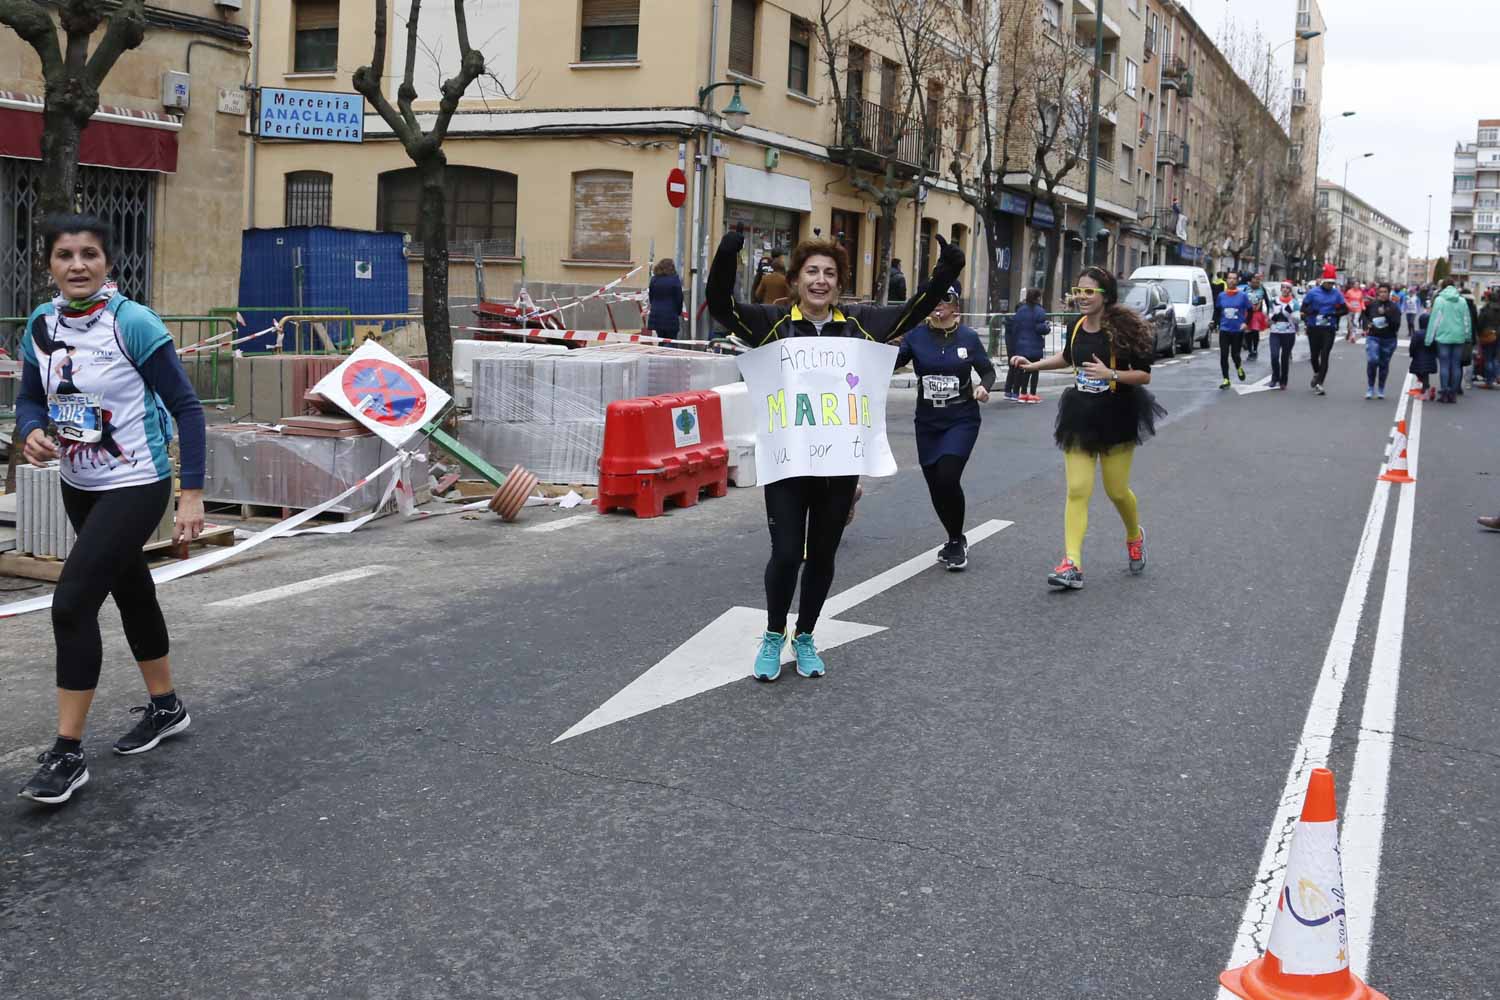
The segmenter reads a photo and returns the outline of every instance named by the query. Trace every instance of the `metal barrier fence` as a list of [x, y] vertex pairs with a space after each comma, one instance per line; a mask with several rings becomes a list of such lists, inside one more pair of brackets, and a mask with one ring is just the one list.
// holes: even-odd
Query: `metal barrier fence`
[[[209, 308], [209, 314], [216, 317], [226, 317], [237, 321], [242, 320], [236, 339], [270, 328], [286, 316], [303, 314], [309, 311], [307, 307], [297, 306], [265, 307], [230, 306]], [[274, 331], [237, 346], [246, 353], [276, 350], [291, 351], [292, 345]], [[316, 311], [321, 316], [347, 317], [351, 312], [347, 307], [318, 307]]]
[[[989, 314], [987, 351], [997, 367], [1007, 367], [1009, 354], [1005, 347], [1005, 327], [1007, 322], [1015, 313]], [[1072, 325], [1083, 314], [1076, 312], [1052, 312], [1047, 314], [1050, 329], [1044, 340], [1044, 355], [1050, 355], [1061, 351], [1068, 331]]]

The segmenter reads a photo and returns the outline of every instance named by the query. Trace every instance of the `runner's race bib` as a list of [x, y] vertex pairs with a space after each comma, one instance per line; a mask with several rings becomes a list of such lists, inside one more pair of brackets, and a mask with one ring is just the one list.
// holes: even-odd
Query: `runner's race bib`
[[1311, 323], [1313, 326], [1321, 328], [1333, 325], [1333, 317], [1325, 314], [1319, 314], [1312, 317]]
[[957, 376], [947, 375], [927, 375], [922, 377], [923, 393], [924, 398], [935, 405], [943, 406], [960, 394], [960, 381]]
[[1233, 320], [1238, 318], [1238, 308], [1227, 307], [1223, 309], [1223, 317], [1226, 319]]
[[1373, 326], [1378, 329], [1384, 329], [1387, 325], [1387, 319], [1383, 316], [1378, 316], [1373, 318], [1372, 323]]
[[101, 441], [103, 430], [103, 422], [100, 396], [96, 394], [54, 394], [48, 396], [49, 418], [56, 429], [58, 437], [64, 440], [83, 443], [95, 443]]
[[1087, 376], [1084, 370], [1078, 369], [1075, 373], [1075, 381], [1076, 387], [1079, 391], [1092, 394], [1104, 393], [1110, 391], [1110, 381], [1106, 379], [1094, 379]]

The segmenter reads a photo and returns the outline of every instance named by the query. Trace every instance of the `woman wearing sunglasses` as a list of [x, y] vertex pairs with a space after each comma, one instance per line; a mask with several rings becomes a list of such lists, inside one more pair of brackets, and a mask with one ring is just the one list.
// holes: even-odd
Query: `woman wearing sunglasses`
[[1134, 449], [1155, 433], [1155, 420], [1165, 414], [1147, 388], [1155, 347], [1151, 330], [1133, 309], [1119, 305], [1117, 280], [1101, 267], [1086, 268], [1072, 294], [1083, 316], [1074, 324], [1060, 352], [1036, 362], [1017, 355], [1009, 363], [1031, 372], [1074, 367], [1076, 383], [1061, 395], [1054, 439], [1064, 452], [1067, 493], [1065, 512], [1065, 558], [1048, 577], [1048, 584], [1059, 589], [1082, 589], [1083, 581], [1081, 552], [1086, 531], [1096, 463], [1100, 468], [1105, 490], [1124, 523], [1130, 573], [1139, 574], [1145, 569], [1144, 533], [1139, 521], [1137, 498], [1129, 486]]
[[[919, 460], [935, 510], [949, 538], [936, 556], [949, 571], [963, 570], [967, 564], [967, 543], [963, 531], [965, 500], [960, 479], [977, 439], [981, 420], [978, 405], [988, 400], [997, 375], [976, 330], [960, 323], [958, 314], [961, 286], [954, 280], [925, 323], [912, 329], [902, 341], [895, 368], [912, 363], [918, 384], [915, 431]], [[982, 381], [975, 386], [972, 376], [976, 371]]]

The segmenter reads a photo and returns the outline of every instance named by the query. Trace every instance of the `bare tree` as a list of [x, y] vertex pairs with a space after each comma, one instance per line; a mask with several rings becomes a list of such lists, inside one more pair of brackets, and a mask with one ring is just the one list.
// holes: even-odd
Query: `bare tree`
[[[41, 63], [44, 85], [41, 155], [44, 167], [37, 208], [38, 218], [75, 210], [81, 133], [100, 104], [100, 87], [122, 54], [141, 45], [147, 31], [143, 0], [64, 0], [57, 4], [57, 23], [50, 9], [37, 0], [0, 0], [0, 21], [13, 29], [36, 53]], [[37, 253], [33, 288], [46, 287], [46, 264]], [[105, 30], [90, 54], [89, 43], [102, 24]]]
[[421, 188], [416, 239], [423, 247], [423, 319], [430, 375], [433, 381], [452, 392], [452, 338], [449, 311], [449, 261], [444, 180], [447, 162], [442, 146], [459, 103], [472, 83], [486, 72], [485, 56], [470, 44], [464, 0], [454, 0], [454, 12], [459, 51], [458, 73], [442, 82], [440, 101], [430, 128], [424, 131], [413, 106], [418, 96], [414, 82], [417, 56], [422, 47], [418, 32], [422, 0], [411, 0], [407, 28], [404, 73], [393, 107], [382, 88], [387, 46], [387, 2], [374, 0], [374, 49], [371, 62], [353, 73], [353, 87], [373, 106], [400, 141], [419, 173]]
[[[926, 177], [937, 172], [937, 152], [943, 121], [943, 102], [924, 99], [936, 93], [923, 91], [922, 84], [940, 74], [941, 43], [939, 32], [948, 26], [946, 5], [930, 0], [867, 0], [868, 16], [856, 21], [851, 15], [852, 0], [821, 0], [814, 28], [834, 100], [837, 133], [833, 147], [845, 163], [847, 184], [875, 203], [881, 218], [880, 243], [877, 249], [874, 290], [877, 301], [886, 302], [897, 210], [902, 203], [917, 197], [923, 190]], [[865, 101], [862, 94], [845, 94], [839, 70], [848, 71], [850, 47], [871, 48], [882, 45], [899, 53], [902, 83], [897, 96], [898, 108], [889, 108]]]

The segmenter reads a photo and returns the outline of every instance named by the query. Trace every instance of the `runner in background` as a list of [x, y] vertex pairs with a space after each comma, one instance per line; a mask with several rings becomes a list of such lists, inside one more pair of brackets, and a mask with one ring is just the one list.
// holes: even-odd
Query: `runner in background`
[[[805, 240], [794, 249], [789, 266], [792, 296], [791, 306], [760, 305], [734, 301], [733, 288], [744, 234], [731, 231], [723, 237], [709, 269], [705, 298], [712, 317], [753, 349], [780, 339], [798, 337], [853, 337], [885, 342], [895, 340], [924, 320], [957, 280], [964, 265], [963, 251], [937, 236], [940, 253], [930, 281], [921, 294], [907, 302], [886, 306], [840, 305], [841, 292], [852, 287], [849, 255], [840, 243], [823, 239]], [[794, 642], [797, 674], [804, 677], [822, 676], [826, 668], [814, 644], [813, 631], [834, 578], [836, 553], [855, 500], [858, 476], [814, 477], [790, 477], [764, 486], [767, 520], [773, 549], [765, 571], [768, 624], [755, 659], [753, 673], [758, 680], [775, 681], [781, 674], [780, 656], [787, 639], [787, 617], [800, 578], [800, 602]]]
[[[966, 506], [960, 479], [977, 440], [981, 421], [979, 404], [987, 401], [997, 375], [977, 331], [958, 320], [961, 286], [955, 281], [926, 321], [905, 334], [895, 366], [897, 370], [911, 362], [918, 381], [915, 433], [919, 459], [935, 511], [948, 534], [937, 558], [949, 571], [963, 570], [967, 564], [967, 540], [963, 533]], [[977, 386], [972, 380], [975, 374], [981, 379]]]
[[1336, 272], [1333, 264], [1324, 264], [1319, 285], [1309, 290], [1303, 299], [1301, 312], [1306, 323], [1313, 371], [1311, 389], [1321, 395], [1326, 394], [1324, 384], [1328, 371], [1332, 345], [1336, 336], [1340, 318], [1348, 312], [1344, 295], [1336, 288]]
[[1271, 297], [1267, 303], [1272, 375], [1270, 384], [1271, 388], [1284, 391], [1288, 386], [1291, 373], [1291, 359], [1297, 333], [1301, 324], [1300, 309], [1301, 301], [1294, 292], [1292, 283], [1284, 280], [1278, 295]]
[[1084, 583], [1081, 554], [1088, 523], [1088, 508], [1098, 464], [1106, 491], [1124, 523], [1128, 565], [1132, 574], [1142, 573], [1146, 565], [1143, 530], [1140, 524], [1137, 499], [1129, 484], [1135, 447], [1155, 433], [1155, 421], [1166, 414], [1148, 390], [1155, 350], [1153, 333], [1136, 311], [1118, 304], [1118, 283], [1104, 268], [1090, 267], [1084, 271], [1072, 293], [1083, 314], [1071, 329], [1061, 352], [1036, 362], [1017, 356], [1009, 363], [1033, 372], [1074, 366], [1076, 384], [1062, 393], [1053, 437], [1064, 453], [1067, 494], [1064, 519], [1066, 557], [1048, 576], [1049, 587], [1080, 590]]
[[1424, 310], [1418, 319], [1417, 330], [1409, 340], [1409, 372], [1415, 376], [1419, 385], [1418, 395], [1425, 395], [1426, 401], [1434, 401], [1436, 397], [1436, 388], [1431, 385], [1431, 376], [1438, 374], [1437, 351], [1425, 343], [1431, 313]]
[[[1041, 288], [1027, 289], [1024, 303], [1006, 322], [1008, 357], [1021, 356], [1030, 361], [1039, 361], [1045, 355], [1045, 340], [1050, 328], [1046, 310], [1041, 305]], [[1037, 391], [1039, 375], [1036, 371], [1027, 371], [1015, 366], [1008, 366], [1005, 396], [1011, 401], [1025, 403], [1038, 403], [1042, 400]]]
[[1366, 399], [1376, 398], [1384, 399], [1391, 358], [1397, 347], [1402, 315], [1400, 307], [1391, 297], [1391, 286], [1383, 283], [1378, 289], [1376, 298], [1365, 311], [1363, 322], [1366, 334], [1367, 380]]
[[1230, 388], [1229, 363], [1232, 355], [1238, 379], [1243, 382], [1246, 376], [1241, 357], [1244, 332], [1251, 306], [1249, 296], [1237, 285], [1238, 277], [1236, 273], [1228, 272], [1225, 290], [1218, 294], [1216, 304], [1218, 315], [1221, 371], [1222, 377], [1220, 389]]
[[1358, 282], [1350, 281], [1346, 287], [1344, 297], [1349, 317], [1346, 341], [1353, 343], [1362, 325], [1361, 317], [1365, 307], [1365, 292]]
[[203, 530], [205, 418], [167, 330], [154, 313], [124, 297], [106, 277], [111, 265], [112, 230], [94, 216], [64, 215], [51, 218], [42, 226], [46, 259], [59, 295], [31, 313], [21, 344], [23, 379], [17, 402], [17, 436], [31, 465], [60, 460], [62, 502], [77, 536], [53, 594], [52, 617], [56, 651], [58, 722], [56, 741], [38, 759], [41, 766], [19, 795], [44, 804], [61, 804], [90, 779], [82, 746], [87, 716], [101, 672], [102, 648], [98, 614], [106, 596], [112, 596], [150, 697], [136, 725], [113, 745], [117, 754], [140, 754], [188, 728], [191, 716], [175, 692], [168, 656], [169, 637], [142, 548], [158, 526], [173, 494], [172, 463], [168, 451], [174, 418], [181, 438], [181, 492], [176, 511], [175, 541], [192, 540]]
[[1250, 303], [1250, 310], [1244, 333], [1247, 360], [1257, 361], [1260, 342], [1260, 333], [1268, 328], [1266, 305], [1268, 293], [1262, 284], [1262, 275], [1258, 272], [1252, 276], [1249, 287], [1244, 290]]
[[1407, 331], [1409, 338], [1415, 337], [1417, 330], [1417, 320], [1421, 314], [1423, 309], [1421, 297], [1416, 286], [1410, 286], [1402, 295], [1402, 312], [1405, 318]]

